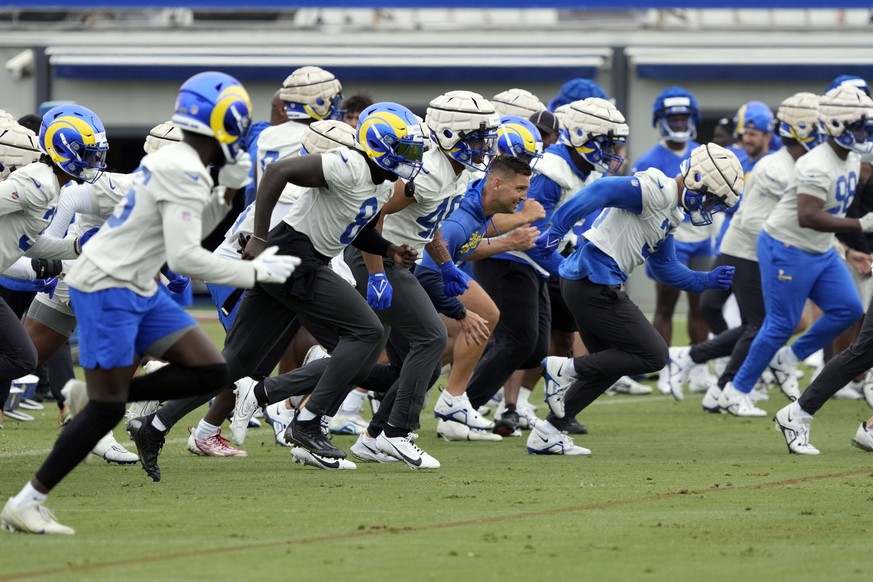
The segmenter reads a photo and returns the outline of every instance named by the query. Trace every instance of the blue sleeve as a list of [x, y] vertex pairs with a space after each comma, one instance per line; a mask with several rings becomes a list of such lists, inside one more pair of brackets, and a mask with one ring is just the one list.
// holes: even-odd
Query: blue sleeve
[[666, 285], [672, 286], [688, 292], [699, 293], [709, 288], [708, 279], [708, 272], [693, 271], [676, 259], [674, 238], [671, 233], [659, 246], [657, 250], [647, 256], [647, 263], [655, 280]]
[[438, 269], [435, 271], [422, 265], [416, 266], [415, 275], [430, 298], [437, 311], [453, 319], [465, 309], [459, 298], [447, 296], [444, 291], [442, 275]]
[[538, 201], [544, 209], [545, 213], [544, 218], [531, 224], [531, 226], [537, 227], [541, 232], [545, 230], [561, 198], [562, 192], [560, 187], [557, 183], [543, 175], [539, 173], [531, 182], [531, 186], [528, 191], [528, 199], [533, 199]]
[[599, 179], [578, 192], [558, 209], [552, 217], [551, 226], [551, 231], [559, 236], [563, 236], [580, 220], [596, 211], [609, 207], [626, 209], [640, 215], [642, 211], [642, 192], [639, 179], [632, 177], [608, 177]]

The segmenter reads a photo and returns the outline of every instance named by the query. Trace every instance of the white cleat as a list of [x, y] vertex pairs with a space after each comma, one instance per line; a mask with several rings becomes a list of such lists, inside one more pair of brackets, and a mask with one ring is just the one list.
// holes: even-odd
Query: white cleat
[[862, 400], [864, 397], [862, 392], [863, 388], [863, 382], [857, 382], [853, 381], [848, 384], [836, 392], [833, 396], [834, 399], [839, 400]]
[[309, 349], [306, 354], [301, 365], [302, 368], [313, 361], [331, 357], [321, 345], [316, 344]]
[[323, 457], [298, 446], [294, 446], [291, 451], [291, 456], [293, 461], [305, 466], [311, 466], [325, 470], [356, 470], [356, 464], [346, 459], [340, 459]]
[[483, 431], [491, 431], [494, 427], [494, 422], [484, 418], [472, 406], [465, 392], [460, 395], [455, 397], [450, 395], [446, 389], [440, 395], [434, 407], [434, 414], [435, 418], [447, 420], [466, 425], [472, 429]]
[[161, 402], [157, 400], [149, 400], [147, 401], [139, 401], [130, 403], [130, 404], [125, 414], [125, 418], [128, 422], [136, 418], [149, 415], [157, 411]]
[[817, 455], [821, 452], [809, 442], [810, 427], [812, 420], [812, 415], [803, 416], [792, 413], [793, 402], [779, 410], [773, 418], [777, 429], [781, 431], [785, 439], [789, 453], [804, 455]]
[[673, 396], [675, 400], [680, 401], [684, 400], [684, 386], [688, 381], [689, 376], [692, 370], [696, 365], [692, 360], [690, 354], [690, 347], [669, 347], [668, 377], [667, 381], [669, 385], [669, 393]]
[[703, 398], [702, 403], [702, 408], [704, 412], [713, 413], [721, 413], [722, 411], [718, 404], [722, 393], [722, 389], [717, 384], [713, 384], [709, 388]]
[[502, 441], [501, 436], [490, 431], [474, 429], [464, 424], [457, 422], [440, 419], [437, 424], [437, 435], [447, 441]]
[[542, 359], [543, 372], [545, 380], [545, 401], [557, 418], [563, 418], [565, 414], [565, 405], [564, 400], [566, 393], [575, 380], [575, 379], [561, 373], [561, 368], [564, 363], [572, 358], [550, 356]]
[[862, 385], [862, 394], [869, 407], [873, 408], [873, 371], [868, 371], [865, 377], [864, 381]]
[[413, 442], [409, 436], [401, 437], [387, 437], [383, 431], [376, 439], [376, 444], [379, 450], [385, 454], [396, 458], [404, 462], [410, 469], [436, 469], [440, 467], [439, 461], [421, 449]]
[[248, 455], [246, 451], [233, 447], [230, 442], [219, 433], [208, 437], [202, 440], [195, 438], [195, 430], [189, 427], [189, 438], [187, 444], [188, 451], [198, 456], [219, 457], [247, 457]]
[[294, 411], [286, 408], [284, 401], [268, 405], [265, 410], [265, 418], [272, 424], [274, 431], [276, 444], [287, 447], [293, 446], [284, 439], [284, 434], [287, 427], [293, 419]]
[[529, 430], [540, 420], [536, 415], [534, 408], [526, 401], [519, 400], [516, 407], [516, 411], [519, 416], [519, 426], [524, 430]]
[[105, 460], [110, 463], [124, 464], [136, 464], [139, 460], [138, 455], [134, 454], [118, 443], [113, 434], [110, 432], [100, 439], [94, 448], [91, 453]]
[[355, 457], [364, 462], [387, 463], [392, 463], [400, 461], [396, 458], [382, 453], [377, 447], [375, 438], [370, 438], [365, 434], [361, 434], [355, 443], [350, 447], [350, 451]]
[[688, 386], [689, 392], [693, 394], [704, 393], [708, 390], [710, 386], [718, 383], [718, 378], [711, 374], [706, 364], [693, 364], [688, 377]]
[[41, 503], [37, 502], [28, 503], [18, 507], [13, 506], [13, 499], [9, 498], [0, 515], [0, 526], [12, 532], [21, 532], [35, 534], [50, 534], [71, 535], [75, 533], [73, 529], [59, 523], [53, 513]]
[[344, 435], [359, 435], [365, 432], [370, 423], [362, 418], [360, 414], [346, 414], [338, 413], [336, 416], [332, 417], [329, 423], [329, 432], [333, 434]]
[[852, 445], [864, 451], [873, 452], [873, 431], [867, 428], [866, 422], [862, 422], [857, 430], [855, 435], [852, 440]]
[[528, 454], [549, 455], [584, 456], [590, 456], [591, 452], [589, 449], [575, 445], [571, 437], [565, 434], [560, 432], [549, 434], [541, 433], [535, 426], [527, 440], [527, 450]]
[[236, 397], [235, 405], [230, 425], [233, 441], [238, 445], [242, 445], [245, 440], [249, 424], [259, 406], [253, 390], [258, 385], [257, 381], [249, 377], [245, 377], [235, 382], [235, 386], [234, 393]]
[[748, 394], [741, 392], [734, 387], [733, 383], [729, 382], [723, 390], [718, 402], [719, 407], [723, 410], [735, 416], [742, 417], [767, 417], [766, 411], [755, 406]]
[[88, 402], [87, 388], [85, 382], [75, 379], [71, 379], [65, 383], [61, 390], [61, 393], [64, 399], [64, 403], [69, 407], [69, 411], [72, 418], [82, 411]]
[[792, 401], [800, 398], [800, 393], [797, 372], [797, 358], [789, 346], [783, 346], [774, 356], [769, 364], [769, 368], [775, 377], [776, 383], [787, 397]]
[[648, 395], [652, 393], [652, 388], [635, 380], [628, 376], [623, 376], [612, 385], [607, 391], [614, 394], [639, 395]]

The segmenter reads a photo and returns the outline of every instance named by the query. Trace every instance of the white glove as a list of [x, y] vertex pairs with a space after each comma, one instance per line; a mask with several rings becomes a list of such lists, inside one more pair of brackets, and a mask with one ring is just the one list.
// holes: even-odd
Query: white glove
[[870, 212], [858, 219], [861, 227], [861, 231], [865, 233], [873, 232], [873, 212]]
[[252, 166], [252, 162], [248, 153], [244, 151], [240, 151], [233, 163], [227, 163], [219, 170], [218, 177], [219, 184], [230, 189], [238, 190], [243, 188], [252, 182], [251, 174]]
[[277, 255], [278, 247], [272, 246], [266, 249], [252, 261], [252, 266], [254, 267], [256, 275], [256, 282], [265, 283], [282, 283], [286, 281], [301, 262], [300, 258], [287, 255]]

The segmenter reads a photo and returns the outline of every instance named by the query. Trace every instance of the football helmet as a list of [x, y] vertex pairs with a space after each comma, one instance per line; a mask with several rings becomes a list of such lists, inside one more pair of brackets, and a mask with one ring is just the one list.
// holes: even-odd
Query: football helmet
[[589, 163], [602, 173], [613, 174], [619, 170], [625, 158], [616, 153], [617, 146], [625, 143], [630, 131], [624, 117], [612, 103], [602, 98], [589, 98], [571, 103], [563, 114], [562, 124], [564, 128], [561, 133], [561, 142], [573, 148]]
[[228, 164], [236, 162], [238, 154], [244, 149], [246, 135], [251, 125], [252, 104], [248, 93], [239, 81], [229, 75], [219, 72], [210, 71], [197, 74], [187, 80], [181, 87], [179, 91], [172, 123], [184, 131], [214, 137], [219, 144]]
[[826, 92], [843, 85], [848, 85], [856, 87], [862, 90], [866, 95], [870, 96], [871, 94], [870, 88], [867, 82], [863, 78], [853, 75], [841, 75], [836, 77], [828, 88]]
[[735, 136], [740, 137], [746, 129], [753, 129], [772, 134], [774, 130], [773, 114], [771, 109], [764, 103], [760, 101], [751, 101], [741, 106], [734, 118]]
[[690, 157], [682, 162], [680, 169], [684, 182], [685, 190], [681, 197], [681, 205], [689, 216], [692, 223], [697, 226], [704, 226], [712, 223], [712, 215], [737, 205], [744, 186], [744, 174], [741, 164], [734, 153], [714, 143], [708, 143], [699, 146], [692, 151]]
[[776, 113], [779, 135], [785, 138], [794, 139], [808, 151], [822, 142], [827, 137], [820, 123], [819, 96], [809, 92], [799, 92], [784, 100], [780, 105]]
[[66, 104], [52, 108], [44, 114], [39, 134], [39, 146], [51, 159], [53, 163], [72, 176], [85, 182], [94, 183], [106, 169], [105, 159], [109, 148], [103, 124], [94, 112], [82, 106], [74, 104]]
[[534, 124], [528, 120], [517, 116], [506, 116], [501, 118], [501, 123], [497, 130], [497, 144], [496, 153], [516, 157], [526, 162], [533, 168], [538, 159], [542, 158], [543, 144], [540, 132]]
[[468, 91], [451, 91], [432, 100], [427, 110], [424, 123], [428, 129], [431, 140], [454, 160], [475, 170], [484, 171], [487, 167], [486, 156], [493, 154], [500, 119], [491, 103], [479, 94]]
[[[674, 87], [665, 88], [656, 98], [653, 105], [653, 127], [657, 128], [662, 138], [673, 142], [686, 143], [696, 138], [696, 126], [701, 122], [700, 109], [694, 96], [688, 91], [680, 87]], [[687, 117], [687, 121], [676, 119], [677, 116]]]
[[851, 85], [844, 84], [827, 92], [820, 100], [820, 118], [827, 134], [835, 140], [841, 147], [861, 153], [868, 153], [873, 145], [873, 100], [860, 89]]
[[560, 107], [567, 105], [575, 101], [581, 100], [593, 97], [609, 100], [609, 97], [602, 87], [592, 80], [585, 78], [576, 78], [568, 81], [563, 84], [558, 95], [551, 100], [548, 105], [548, 110], [554, 112]]
[[305, 66], [295, 70], [286, 78], [279, 92], [279, 96], [284, 102], [287, 117], [292, 120], [325, 119], [342, 119], [342, 111], [340, 107], [342, 100], [342, 88], [341, 84], [332, 73], [316, 66]]
[[300, 155], [320, 154], [340, 146], [355, 148], [355, 129], [346, 123], [338, 120], [326, 120], [312, 122], [303, 133]]
[[152, 128], [146, 138], [144, 145], [144, 150], [147, 155], [155, 152], [167, 145], [181, 141], [182, 135], [182, 131], [171, 122], [163, 122]]
[[408, 181], [414, 180], [421, 169], [425, 141], [421, 126], [415, 115], [404, 106], [390, 102], [382, 102], [371, 105], [361, 112], [357, 129], [357, 143], [359, 148], [380, 167]]
[[526, 90], [518, 88], [513, 88], [496, 94], [491, 101], [498, 115], [501, 116], [514, 115], [526, 118], [539, 111], [545, 110], [546, 106], [540, 101], [538, 97]]
[[30, 130], [22, 126], [10, 115], [4, 111], [0, 110], [0, 180], [4, 179], [12, 172], [20, 167], [37, 161], [42, 154], [39, 145], [38, 137]]

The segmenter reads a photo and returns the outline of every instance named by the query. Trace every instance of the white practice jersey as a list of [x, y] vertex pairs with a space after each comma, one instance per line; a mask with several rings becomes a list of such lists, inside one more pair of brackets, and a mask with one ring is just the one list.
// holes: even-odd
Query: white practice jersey
[[650, 168], [632, 175], [639, 181], [642, 192], [642, 212], [638, 215], [630, 210], [615, 208], [607, 208], [602, 211], [590, 229], [585, 232], [583, 236], [614, 260], [624, 273], [629, 274], [647, 258], [684, 219], [684, 214], [678, 207], [678, 187], [674, 178], [669, 178], [657, 168]]
[[[240, 235], [247, 237], [253, 234], [255, 210], [255, 202], [251, 202], [240, 214], [225, 234], [225, 238], [213, 253], [226, 258], [241, 259], [242, 248], [239, 243]], [[272, 213], [269, 228], [270, 230], [282, 221], [291, 208], [292, 204], [278, 201]], [[302, 193], [306, 189], [294, 186]]]
[[[301, 148], [303, 136], [308, 126], [305, 124], [293, 121], [289, 121], [282, 124], [265, 128], [258, 137], [257, 170], [258, 184], [268, 165], [280, 159], [298, 156]], [[294, 195], [299, 193], [294, 186], [289, 184], [283, 191], [280, 197], [281, 202], [290, 203], [294, 201]]]
[[796, 161], [792, 185], [773, 210], [763, 229], [771, 236], [782, 242], [811, 253], [825, 253], [833, 246], [834, 234], [829, 232], [821, 232], [808, 228], [800, 227], [797, 212], [797, 194], [811, 195], [824, 201], [824, 210], [840, 218], [844, 217], [855, 195], [860, 171], [860, 156], [854, 152], [849, 152], [845, 160], [840, 159], [829, 143], [824, 142]]
[[425, 245], [431, 242], [436, 231], [444, 219], [460, 205], [466, 191], [467, 185], [473, 178], [473, 173], [465, 169], [457, 176], [447, 156], [435, 147], [424, 154], [422, 172], [415, 178], [415, 203], [411, 204], [399, 212], [385, 216], [383, 224], [383, 236], [395, 244], [408, 244], [422, 254]]
[[328, 188], [308, 188], [294, 205], [284, 220], [297, 231], [307, 235], [318, 252], [327, 257], [336, 257], [353, 240], [364, 226], [369, 223], [391, 196], [394, 186], [393, 182], [387, 181], [380, 184], [373, 184], [369, 167], [362, 154], [343, 147], [321, 154], [322, 169]]
[[114, 287], [126, 288], [146, 297], [157, 292], [155, 276], [165, 261], [174, 271], [206, 281], [240, 287], [252, 287], [255, 281], [255, 270], [249, 262], [224, 260], [201, 248], [200, 242], [215, 226], [230, 208], [223, 204], [223, 194], [213, 193], [213, 182], [208, 169], [203, 165], [197, 152], [188, 144], [182, 142], [165, 147], [143, 158], [140, 172], [135, 174], [132, 186], [116, 207], [115, 212], [84, 248], [82, 256], [76, 261], [67, 276], [67, 282], [80, 291], [91, 292]]
[[4, 271], [27, 253], [49, 224], [54, 214], [60, 191], [60, 186], [51, 166], [37, 162], [22, 167], [9, 175], [5, 181], [0, 182], [0, 272]]
[[747, 178], [741, 204], [732, 218], [721, 244], [721, 252], [736, 257], [757, 262], [757, 242], [758, 236], [765, 222], [779, 201], [788, 190], [794, 177], [795, 160], [785, 147], [761, 159], [752, 170]]

